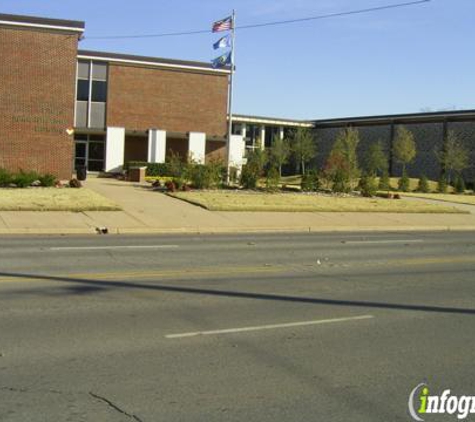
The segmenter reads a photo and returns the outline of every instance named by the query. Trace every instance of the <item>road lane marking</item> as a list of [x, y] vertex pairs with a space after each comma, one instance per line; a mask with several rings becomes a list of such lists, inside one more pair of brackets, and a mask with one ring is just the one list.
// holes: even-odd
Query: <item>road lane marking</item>
[[116, 245], [112, 246], [81, 246], [59, 247], [53, 247], [47, 248], [52, 251], [83, 250], [97, 250], [120, 249], [170, 249], [179, 248], [179, 245]]
[[345, 244], [399, 244], [416, 243], [420, 243], [425, 241], [421, 239], [411, 239], [407, 240], [395, 239], [387, 239], [385, 240], [366, 240], [354, 241], [348, 240], [350, 241], [344, 241]]
[[203, 335], [215, 335], [235, 333], [248, 332], [254, 331], [275, 329], [315, 325], [362, 320], [371, 319], [375, 317], [371, 315], [364, 315], [362, 316], [348, 317], [329, 319], [297, 322], [277, 324], [234, 328], [216, 330], [192, 332], [175, 334], [170, 334], [164, 336], [168, 339], [173, 339], [191, 337]]

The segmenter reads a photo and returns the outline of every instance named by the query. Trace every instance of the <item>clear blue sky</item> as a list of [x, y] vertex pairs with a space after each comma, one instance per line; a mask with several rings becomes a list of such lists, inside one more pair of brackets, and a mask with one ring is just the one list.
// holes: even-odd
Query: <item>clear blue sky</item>
[[[307, 119], [414, 112], [426, 109], [475, 109], [475, 0], [433, 0], [421, 5], [363, 15], [358, 15], [265, 28], [238, 31], [236, 44], [235, 113]], [[210, 34], [177, 37], [123, 40], [87, 40], [88, 36], [144, 34], [205, 29], [215, 20], [225, 17], [235, 7], [237, 14], [237, 24], [241, 25], [296, 18], [397, 3], [404, 0], [159, 0], [152, 1], [138, 0], [123, 2], [113, 0], [79, 1], [9, 0], [0, 2], [0, 13], [24, 14], [86, 21], [86, 39], [80, 42], [79, 48], [190, 60], [208, 61], [216, 55], [211, 43], [220, 35]]]

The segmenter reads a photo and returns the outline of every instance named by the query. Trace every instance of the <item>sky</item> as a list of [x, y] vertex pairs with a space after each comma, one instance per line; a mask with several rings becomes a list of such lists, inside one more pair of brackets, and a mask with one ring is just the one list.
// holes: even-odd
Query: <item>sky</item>
[[[475, 0], [433, 0], [419, 5], [364, 14], [255, 29], [243, 29], [236, 32], [236, 67], [233, 111], [239, 114], [301, 119], [315, 119], [462, 109], [475, 109], [475, 24]], [[407, 0], [137, 0], [126, 2], [114, 0], [77, 1], [67, 0], [1, 0], [0, 13], [19, 14], [86, 21], [85, 38], [78, 47], [83, 49], [208, 62], [218, 55], [211, 46], [222, 34], [209, 33], [176, 37], [110, 40], [93, 38], [112, 35], [138, 35], [209, 29], [213, 21], [227, 16], [235, 8], [238, 26], [342, 12], [403, 2]]]

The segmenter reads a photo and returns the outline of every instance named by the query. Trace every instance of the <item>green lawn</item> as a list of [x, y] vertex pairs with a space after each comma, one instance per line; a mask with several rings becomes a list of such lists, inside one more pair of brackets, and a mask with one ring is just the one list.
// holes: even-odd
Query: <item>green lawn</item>
[[108, 199], [86, 188], [27, 188], [23, 189], [17, 188], [0, 188], [0, 211], [73, 211], [77, 212], [82, 211], [109, 211], [120, 210], [119, 206]]
[[365, 212], [420, 213], [461, 213], [461, 211], [451, 206], [427, 203], [423, 201], [412, 200], [410, 201], [378, 198], [344, 197], [327, 196], [315, 194], [287, 193], [266, 193], [242, 191], [196, 191], [192, 192], [177, 192], [168, 195], [202, 207], [212, 211], [271, 211], [294, 212]]

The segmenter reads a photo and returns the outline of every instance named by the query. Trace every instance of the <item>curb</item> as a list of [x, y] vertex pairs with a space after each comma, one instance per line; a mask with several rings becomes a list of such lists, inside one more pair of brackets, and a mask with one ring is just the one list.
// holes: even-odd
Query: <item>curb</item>
[[[387, 232], [410, 231], [426, 232], [433, 231], [443, 232], [446, 231], [475, 231], [475, 226], [407, 226], [399, 225], [397, 226], [343, 226], [336, 227], [332, 226], [288, 227], [231, 227], [219, 228], [197, 227], [167, 228], [131, 228], [109, 227], [108, 234], [123, 235], [139, 234], [143, 235], [150, 234], [226, 234], [249, 233], [303, 233], [356, 232]], [[0, 229], [0, 235], [98, 235], [95, 228], [82, 228], [78, 229], [66, 228], [61, 229], [53, 228], [24, 228], [20, 229]]]

